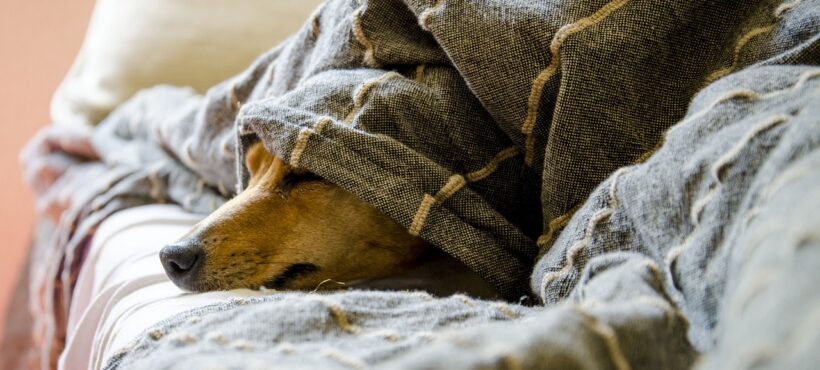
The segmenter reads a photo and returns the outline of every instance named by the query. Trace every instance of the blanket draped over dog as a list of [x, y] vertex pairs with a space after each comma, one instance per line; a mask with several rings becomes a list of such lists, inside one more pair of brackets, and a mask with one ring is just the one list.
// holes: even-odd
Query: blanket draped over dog
[[[461, 297], [438, 299], [416, 293], [345, 292], [330, 294], [275, 293], [266, 299], [208, 307], [160, 322], [155, 330], [169, 335], [140, 337], [109, 364], [109, 368], [240, 367], [260, 365], [313, 368], [353, 367], [416, 368], [689, 368], [700, 352], [710, 354], [699, 365], [708, 368], [763, 366], [805, 368], [818, 361], [818, 279], [820, 275], [820, 156], [820, 69], [811, 66], [820, 62], [820, 1], [755, 0], [746, 2], [619, 0], [568, 1], [434, 0], [330, 0], [290, 39], [259, 58], [247, 71], [199, 96], [189, 90], [165, 86], [143, 91], [92, 130], [75, 134], [78, 141], [91, 137], [95, 155], [80, 155], [63, 145], [38, 145], [69, 130], [57, 123], [30, 149], [29, 158], [69, 158], [49, 163], [62, 175], [45, 194], [72, 194], [53, 239], [41, 234], [34, 253], [33, 308], [39, 317], [35, 329], [45, 364], [57, 350], [72, 281], [86, 240], [100, 220], [114, 211], [139, 204], [173, 201], [194, 212], [209, 212], [245, 185], [244, 150], [256, 140], [294, 167], [303, 168], [345, 188], [477, 272], [512, 302], [534, 293], [545, 306], [533, 308]], [[227, 345], [217, 334], [247, 345]]]

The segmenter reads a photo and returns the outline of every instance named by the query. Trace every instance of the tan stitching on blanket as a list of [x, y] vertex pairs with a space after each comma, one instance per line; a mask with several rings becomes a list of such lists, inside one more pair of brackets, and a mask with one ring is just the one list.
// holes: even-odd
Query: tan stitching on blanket
[[360, 7], [353, 13], [353, 32], [357, 42], [365, 49], [364, 56], [364, 61], [366, 65], [372, 68], [380, 68], [381, 64], [375, 59], [374, 52], [374, 46], [364, 33], [361, 22], [361, 16], [364, 10], [364, 7]]
[[429, 341], [433, 340], [436, 338], [436, 334], [432, 332], [428, 331], [418, 331], [413, 334], [412, 337], [422, 339]]
[[436, 195], [437, 202], [442, 202], [449, 198], [459, 190], [465, 185], [467, 181], [463, 176], [459, 175], [452, 175], [448, 180], [446, 184], [442, 187]]
[[667, 137], [672, 132], [685, 125], [707, 114], [722, 103], [739, 98], [753, 100], [757, 99], [761, 96], [758, 92], [743, 88], [728, 91], [728, 92], [715, 100], [705, 108], [695, 113], [688, 117], [686, 117], [677, 124], [671, 127], [666, 133]]
[[499, 165], [504, 161], [514, 157], [520, 153], [517, 147], [510, 147], [501, 151], [497, 154], [484, 166], [478, 170], [468, 173], [464, 178], [469, 182], [475, 182], [480, 181], [489, 176], [497, 170]]
[[194, 138], [188, 138], [182, 145], [182, 163], [190, 167], [195, 167], [196, 165], [193, 154], [191, 154], [191, 148], [194, 144]]
[[[548, 224], [548, 229], [546, 233], [542, 235], [537, 239], [536, 244], [540, 250], [538, 259], [547, 251], [546, 249], [551, 243], [556, 235], [557, 232], [568, 224], [572, 217], [583, 204], [578, 204], [568, 212], [552, 219]], [[644, 162], [649, 158], [663, 146], [665, 141], [662, 137], [652, 149], [641, 155], [633, 164], [639, 164]]]
[[315, 130], [308, 127], [304, 127], [300, 130], [289, 160], [289, 164], [293, 167], [299, 167], [299, 163], [302, 155], [307, 146], [309, 139], [312, 134], [319, 134], [327, 125], [331, 123], [332, 119], [329, 117], [322, 117], [315, 126]]
[[762, 132], [788, 121], [789, 117], [785, 115], [777, 115], [756, 125], [749, 131], [728, 151], [715, 162], [711, 169], [710, 174], [716, 186], [704, 197], [696, 202], [693, 207], [690, 216], [693, 224], [699, 223], [699, 217], [703, 209], [712, 197], [717, 193], [717, 189], [722, 185], [722, 180], [720, 176], [721, 172], [729, 163], [733, 161], [743, 148], [755, 137]]
[[450, 176], [446, 184], [433, 196], [425, 194], [408, 230], [411, 235], [418, 236], [432, 207], [435, 205], [443, 202], [464, 187], [467, 183], [481, 181], [496, 171], [501, 162], [514, 157], [520, 152], [516, 147], [510, 147], [501, 151], [497, 154], [484, 166], [478, 170], [469, 173], [463, 176], [457, 174]]
[[[253, 129], [249, 126], [251, 125], [247, 123], [244, 123], [237, 125], [238, 136], [254, 133]], [[241, 111], [238, 115], [239, 116], [243, 115]], [[237, 120], [241, 119], [237, 116]]]
[[776, 17], [780, 17], [783, 13], [790, 10], [801, 2], [803, 0], [795, 0], [790, 2], [782, 4], [776, 8], [774, 14]]
[[750, 100], [763, 100], [799, 90], [810, 80], [820, 76], [820, 69], [812, 69], [799, 76], [797, 82], [793, 85], [782, 89], [776, 90], [766, 93], [761, 93], [747, 89], [737, 89], [729, 91], [711, 103], [705, 108], [685, 118], [668, 130], [665, 135], [667, 136], [681, 127], [707, 114], [722, 103], [738, 98], [742, 98]]
[[503, 303], [499, 303], [493, 306], [505, 316], [510, 319], [515, 319], [519, 318], [519, 315], [512, 310], [509, 306]]
[[229, 347], [235, 349], [242, 351], [249, 351], [253, 349], [253, 345], [250, 341], [242, 339], [238, 339], [230, 343]]
[[658, 282], [663, 283], [662, 272], [659, 265], [654, 261], [650, 259], [643, 260], [640, 264], [644, 267], [652, 274], [654, 279]]
[[732, 162], [742, 149], [747, 145], [749, 141], [762, 132], [788, 121], [790, 116], [782, 115], [777, 115], [756, 125], [748, 132], [741, 139], [738, 143], [715, 162], [712, 168], [711, 173], [713, 180], [717, 183], [721, 183], [720, 172], [731, 162]]
[[274, 83], [275, 75], [275, 62], [270, 62], [266, 69], [265, 76], [266, 76], [265, 80], [268, 86], [270, 86]]
[[148, 178], [150, 183], [149, 196], [155, 201], [161, 204], [166, 202], [162, 195], [163, 191], [163, 184], [159, 176], [159, 171], [165, 164], [165, 162], [158, 162], [150, 167], [148, 170]]
[[573, 305], [572, 310], [578, 314], [582, 318], [582, 322], [593, 332], [599, 336], [604, 342], [613, 365], [619, 370], [629, 370], [631, 368], [622, 351], [614, 329], [610, 326], [584, 310], [581, 306]]
[[318, 297], [314, 297], [314, 299], [324, 304], [328, 309], [334, 318], [341, 329], [351, 334], [358, 334], [362, 331], [358, 326], [351, 324], [349, 320], [345, 311], [335, 302], [329, 299]]
[[218, 191], [219, 189], [219, 194], [223, 196], [228, 196], [228, 190], [222, 182], [221, 180], [220, 182], [216, 184], [216, 187]]
[[501, 151], [482, 168], [478, 170], [469, 173], [464, 176], [468, 182], [476, 182], [482, 180], [496, 171], [500, 163], [519, 154], [519, 148], [512, 146]]
[[425, 195], [422, 202], [415, 215], [409, 229], [410, 234], [416, 236], [419, 234], [433, 205], [443, 202], [454, 194], [466, 184], [466, 180], [460, 175], [452, 175], [444, 186], [437, 192], [435, 196]]
[[736, 69], [738, 67], [740, 55], [746, 44], [752, 39], [762, 34], [771, 32], [775, 28], [774, 24], [769, 26], [759, 27], [750, 31], [741, 37], [736, 44], [734, 50], [731, 64], [729, 66], [718, 69], [709, 75], [706, 79], [705, 84], [708, 84], [722, 77]]
[[194, 167], [196, 165], [196, 161], [193, 159], [192, 150], [191, 148], [193, 144], [193, 138], [188, 138], [190, 139], [185, 140], [182, 147], [181, 152], [181, 159], [184, 164], [190, 167]]
[[378, 337], [391, 342], [395, 342], [402, 338], [401, 337], [400, 334], [394, 330], [390, 329], [381, 329], [365, 333], [365, 336], [372, 337]]
[[472, 299], [462, 294], [455, 294], [450, 297], [457, 300], [464, 304], [466, 306], [472, 308], [476, 307], [475, 306], [472, 301]]
[[[655, 296], [641, 295], [639, 296], [630, 298], [629, 300], [623, 303], [630, 304], [635, 304], [653, 307], [657, 308], [663, 311], [667, 322], [670, 326], [674, 324], [675, 318], [679, 319], [683, 324], [688, 326], [689, 324], [688, 318], [675, 306], [666, 300]], [[599, 307], [612, 307], [613, 304], [622, 303], [619, 301], [603, 301], [595, 299], [585, 299], [578, 304], [585, 309], [589, 309]]]
[[752, 139], [759, 134], [771, 128], [788, 121], [789, 117], [784, 115], [775, 115], [755, 125], [729, 150], [725, 153], [712, 165], [710, 173], [712, 177], [713, 185], [709, 191], [702, 197], [694, 202], [689, 215], [693, 227], [689, 234], [680, 245], [672, 247], [667, 253], [665, 260], [666, 265], [671, 268], [672, 263], [676, 260], [691, 243], [694, 238], [700, 222], [700, 215], [711, 200], [719, 191], [722, 185], [723, 181], [720, 176], [722, 169], [733, 160], [748, 143]]
[[430, 31], [429, 26], [429, 19], [432, 14], [442, 9], [445, 3], [445, 0], [437, 0], [435, 4], [431, 7], [426, 9], [420, 13], [419, 18], [419, 24], [422, 29], [428, 32]]
[[411, 235], [418, 236], [421, 230], [423, 223], [426, 219], [428, 213], [435, 202], [435, 198], [428, 194], [424, 194], [423, 199], [414, 217], [408, 230]]
[[312, 16], [311, 21], [311, 38], [314, 40], [318, 39], [318, 38], [320, 34], [321, 27], [320, 14], [321, 13], [317, 12]]
[[238, 112], [241, 108], [242, 104], [237, 95], [237, 90], [236, 92], [237, 85], [238, 84], [234, 83], [230, 86], [229, 93], [229, 101], [230, 99], [231, 108], [234, 112]]
[[206, 341], [213, 342], [222, 345], [226, 345], [230, 342], [229, 338], [220, 332], [216, 331], [214, 331], [206, 333], [205, 338]]
[[153, 340], [157, 340], [161, 339], [164, 335], [165, 334], [163, 330], [161, 329], [155, 329], [148, 331], [147, 335]]
[[322, 350], [323, 355], [334, 360], [335, 360], [341, 364], [354, 369], [363, 369], [368, 366], [361, 360], [347, 355], [341, 351], [333, 348], [328, 347]]
[[429, 292], [419, 291], [415, 291], [410, 293], [410, 296], [418, 298], [425, 301], [429, 301], [433, 300], [433, 296], [428, 293]]
[[673, 304], [667, 300], [651, 296], [641, 295], [631, 300], [631, 302], [639, 304], [658, 308], [665, 312], [667, 322], [671, 325], [673, 325], [676, 318], [682, 322], [686, 326], [690, 325], [688, 317]]
[[362, 108], [366, 98], [370, 91], [379, 84], [390, 79], [397, 78], [403, 78], [403, 76], [395, 71], [390, 71], [376, 78], [366, 80], [354, 94], [353, 102], [354, 106], [353, 108], [344, 120], [345, 124], [350, 124]]
[[168, 335], [167, 340], [181, 345], [189, 345], [197, 343], [197, 338], [192, 335], [188, 333], [180, 332], [175, 332]]
[[331, 124], [333, 120], [329, 117], [325, 116], [326, 117], [321, 117], [315, 126], [314, 131], [317, 134], [321, 134], [327, 126]]
[[568, 224], [572, 217], [577, 211], [581, 206], [580, 204], [574, 207], [568, 212], [551, 220], [548, 224], [548, 231], [542, 235], [538, 238], [536, 243], [539, 248], [542, 249], [541, 254], [555, 236], [557, 231], [564, 227]]
[[289, 160], [289, 164], [293, 167], [298, 167], [299, 162], [300, 158], [306, 147], [309, 138], [313, 132], [310, 128], [304, 127], [300, 129], [294, 148], [292, 152]]
[[292, 344], [288, 342], [280, 342], [280, 344], [275, 348], [285, 354], [291, 354], [295, 352], [296, 351], [296, 347]]
[[591, 216], [587, 225], [583, 238], [579, 240], [566, 250], [566, 261], [563, 267], [559, 270], [549, 272], [544, 275], [541, 282], [541, 293], [545, 292], [548, 284], [565, 275], [569, 274], [574, 267], [576, 259], [581, 251], [591, 242], [594, 231], [599, 222], [609, 218], [619, 204], [616, 196], [616, 192], [618, 181], [622, 175], [629, 173], [632, 169], [629, 167], [622, 167], [613, 174], [609, 189], [608, 203], [606, 207], [598, 211]]
[[739, 65], [739, 59], [742, 51], [746, 44], [752, 39], [760, 35], [769, 33], [775, 29], [776, 23], [784, 12], [789, 10], [799, 3], [802, 0], [797, 0], [789, 3], [782, 4], [776, 8], [773, 14], [776, 19], [775, 23], [767, 26], [763, 26], [755, 28], [743, 35], [737, 42], [733, 51], [732, 60], [731, 65], [719, 69], [710, 74], [705, 80], [705, 84], [708, 84], [734, 71]]
[[665, 140], [662, 136], [661, 139], [657, 141], [654, 147], [648, 151], [647, 151], [637, 158], [633, 164], [639, 164], [644, 162], [647, 160], [664, 145], [665, 141]]
[[532, 84], [532, 88], [527, 101], [527, 113], [521, 128], [521, 132], [525, 135], [525, 161], [527, 165], [532, 165], [534, 154], [534, 142], [535, 138], [532, 134], [537, 116], [540, 101], [543, 93], [544, 87], [549, 79], [556, 73], [560, 64], [560, 58], [559, 51], [564, 41], [571, 35], [584, 30], [589, 27], [593, 26], [605, 19], [615, 11], [625, 5], [630, 0], [614, 0], [599, 8], [596, 12], [589, 16], [572, 23], [562, 26], [555, 34], [550, 44], [550, 50], [551, 56], [549, 65], [537, 75]]
[[759, 215], [760, 211], [759, 207], [755, 206], [748, 210], [744, 216], [744, 217], [742, 221], [742, 225], [745, 227], [743, 228], [748, 227], [751, 222], [755, 217]]
[[424, 77], [426, 66], [425, 64], [420, 64], [416, 67], [414, 80], [417, 82], [422, 82], [422, 81]]
[[230, 301], [232, 304], [241, 305], [246, 305], [250, 302], [249, 301], [247, 298], [243, 297], [234, 297], [230, 299]]
[[132, 345], [127, 347], [121, 348], [115, 351], [110, 357], [111, 358], [117, 358], [122, 357], [134, 350], [133, 342]]

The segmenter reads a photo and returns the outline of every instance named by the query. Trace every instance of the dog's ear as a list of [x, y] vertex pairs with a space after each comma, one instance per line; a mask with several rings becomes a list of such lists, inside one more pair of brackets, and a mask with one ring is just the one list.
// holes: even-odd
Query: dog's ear
[[265, 149], [261, 142], [257, 142], [251, 146], [246, 155], [246, 165], [252, 175], [256, 175], [265, 167], [270, 165], [270, 157], [272, 157]]
[[258, 185], [272, 190], [276, 189], [278, 184], [282, 181], [289, 171], [289, 166], [283, 161], [268, 152], [261, 143], [255, 143], [248, 151], [246, 158], [246, 164], [251, 174], [249, 185], [250, 187]]
[[283, 196], [293, 188], [295, 184], [311, 180], [314, 181], [321, 180], [321, 178], [304, 169], [293, 167], [288, 165], [282, 160], [268, 152], [261, 143], [256, 143], [248, 150], [246, 158], [246, 164], [251, 174], [249, 186], [259, 185], [280, 192]]

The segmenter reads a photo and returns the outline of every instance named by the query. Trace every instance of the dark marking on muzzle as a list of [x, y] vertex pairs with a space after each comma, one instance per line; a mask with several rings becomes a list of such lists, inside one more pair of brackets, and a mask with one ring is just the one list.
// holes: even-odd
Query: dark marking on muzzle
[[319, 270], [319, 269], [316, 265], [308, 263], [299, 263], [291, 265], [280, 274], [277, 276], [267, 281], [263, 285], [264, 287], [274, 289], [282, 287], [290, 281], [303, 276], [310, 274]]

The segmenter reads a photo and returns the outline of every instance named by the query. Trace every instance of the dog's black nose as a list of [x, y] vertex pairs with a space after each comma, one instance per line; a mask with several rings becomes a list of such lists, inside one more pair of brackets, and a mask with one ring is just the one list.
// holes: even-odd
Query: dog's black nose
[[160, 260], [167, 274], [176, 285], [186, 289], [193, 290], [194, 283], [204, 263], [205, 256], [203, 248], [197, 244], [183, 242], [166, 246], [160, 252]]

